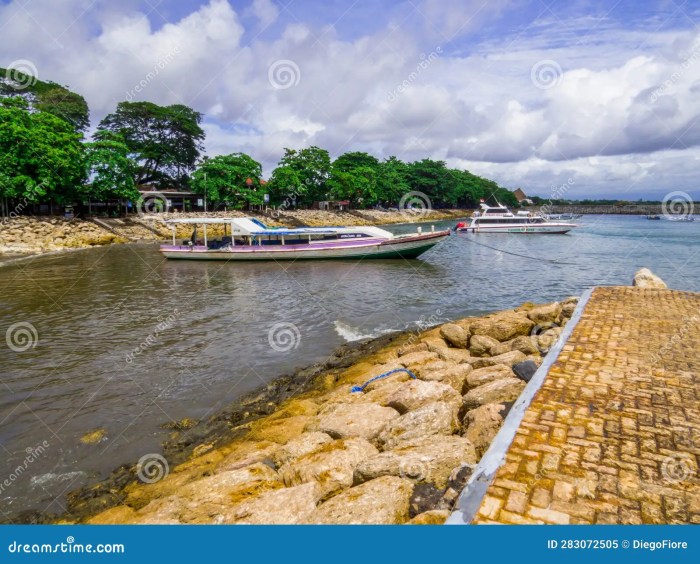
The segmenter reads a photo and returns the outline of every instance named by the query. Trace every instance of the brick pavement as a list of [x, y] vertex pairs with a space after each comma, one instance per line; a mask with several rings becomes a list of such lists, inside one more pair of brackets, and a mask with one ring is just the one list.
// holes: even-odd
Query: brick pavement
[[527, 410], [505, 457], [482, 501], [472, 523], [700, 523], [700, 389], [700, 294], [675, 291], [626, 287], [596, 287], [572, 333]]

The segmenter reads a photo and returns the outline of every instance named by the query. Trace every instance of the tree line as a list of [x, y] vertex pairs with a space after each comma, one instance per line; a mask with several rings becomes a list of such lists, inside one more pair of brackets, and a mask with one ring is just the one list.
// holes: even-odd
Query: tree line
[[148, 186], [158, 190], [189, 190], [205, 197], [213, 204], [238, 209], [267, 204], [289, 208], [305, 208], [324, 200], [348, 200], [352, 207], [395, 206], [410, 192], [419, 192], [435, 207], [472, 207], [482, 199], [516, 205], [513, 194], [492, 181], [463, 170], [447, 168], [445, 161], [426, 159], [407, 163], [394, 156], [381, 160], [365, 152], [347, 152], [333, 160], [327, 150], [315, 146], [299, 149], [287, 149], [267, 182], [262, 179], [262, 166], [250, 156], [240, 152], [208, 158], [202, 156], [205, 133], [201, 126], [202, 114], [184, 105], [160, 106], [150, 102], [122, 102], [100, 122], [90, 141], [84, 137], [90, 123], [88, 106], [82, 97], [55, 83], [41, 81], [12, 69], [0, 69], [6, 80], [0, 82], [0, 196], [6, 202], [74, 204], [78, 202], [115, 200], [137, 202], [140, 197], [139, 188]]

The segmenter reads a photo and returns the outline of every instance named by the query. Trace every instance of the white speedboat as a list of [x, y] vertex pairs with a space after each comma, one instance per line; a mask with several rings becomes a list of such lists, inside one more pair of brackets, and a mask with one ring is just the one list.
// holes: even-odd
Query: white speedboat
[[[422, 232], [420, 226], [415, 234], [397, 235], [374, 226], [348, 227], [271, 228], [255, 218], [184, 218], [165, 221], [172, 231], [172, 244], [162, 244], [159, 251], [168, 259], [211, 260], [276, 260], [319, 259], [416, 258], [449, 236], [450, 230]], [[191, 237], [179, 244], [177, 240], [177, 225], [191, 225], [193, 229]], [[207, 226], [218, 225], [218, 231], [223, 233], [219, 238], [208, 237]]]
[[565, 234], [578, 225], [561, 221], [553, 221], [539, 215], [526, 211], [520, 211], [515, 215], [504, 205], [490, 206], [481, 202], [481, 211], [476, 211], [466, 222], [458, 223], [454, 230], [461, 232], [476, 233], [511, 233], [534, 234]]

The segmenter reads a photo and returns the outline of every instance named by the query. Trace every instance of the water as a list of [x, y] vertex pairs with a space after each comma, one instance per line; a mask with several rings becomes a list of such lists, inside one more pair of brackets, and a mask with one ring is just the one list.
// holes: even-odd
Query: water
[[[700, 222], [649, 221], [635, 216], [587, 216], [580, 220], [582, 227], [569, 235], [455, 235], [416, 261], [378, 260], [351, 262], [237, 263], [162, 261], [154, 245], [116, 246], [45, 257], [0, 268], [0, 328], [4, 334], [15, 323], [30, 323], [38, 339], [34, 347], [15, 353], [0, 340], [0, 508], [5, 516], [27, 508], [61, 512], [65, 493], [106, 476], [115, 467], [156, 451], [167, 433], [160, 425], [186, 417], [201, 419], [211, 415], [275, 376], [326, 358], [335, 347], [347, 341], [416, 326], [417, 321], [433, 323], [515, 306], [525, 301], [546, 302], [578, 294], [591, 285], [629, 284], [636, 269], [648, 265], [674, 288], [700, 292]], [[104, 428], [105, 436], [93, 445], [79, 441], [86, 432]], [[396, 232], [415, 230], [415, 226], [393, 226]]]

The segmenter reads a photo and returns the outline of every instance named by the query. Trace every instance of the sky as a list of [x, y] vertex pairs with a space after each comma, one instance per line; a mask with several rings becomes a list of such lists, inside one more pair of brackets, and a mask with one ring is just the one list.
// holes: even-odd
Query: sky
[[335, 157], [347, 151], [367, 151], [381, 158], [393, 155], [408, 161], [429, 157], [489, 178], [510, 189], [522, 187], [528, 195], [565, 198], [661, 199], [673, 192], [685, 192], [700, 201], [698, 174], [700, 155], [700, 1], [669, 0], [650, 1], [399, 0], [204, 0], [0, 0], [0, 67], [12, 67], [64, 85], [84, 96], [90, 106], [92, 128], [120, 102], [148, 100], [162, 105], [185, 104], [203, 113], [207, 155], [245, 152], [263, 164], [265, 175], [269, 175], [287, 147], [297, 149], [313, 145], [324, 147]]

